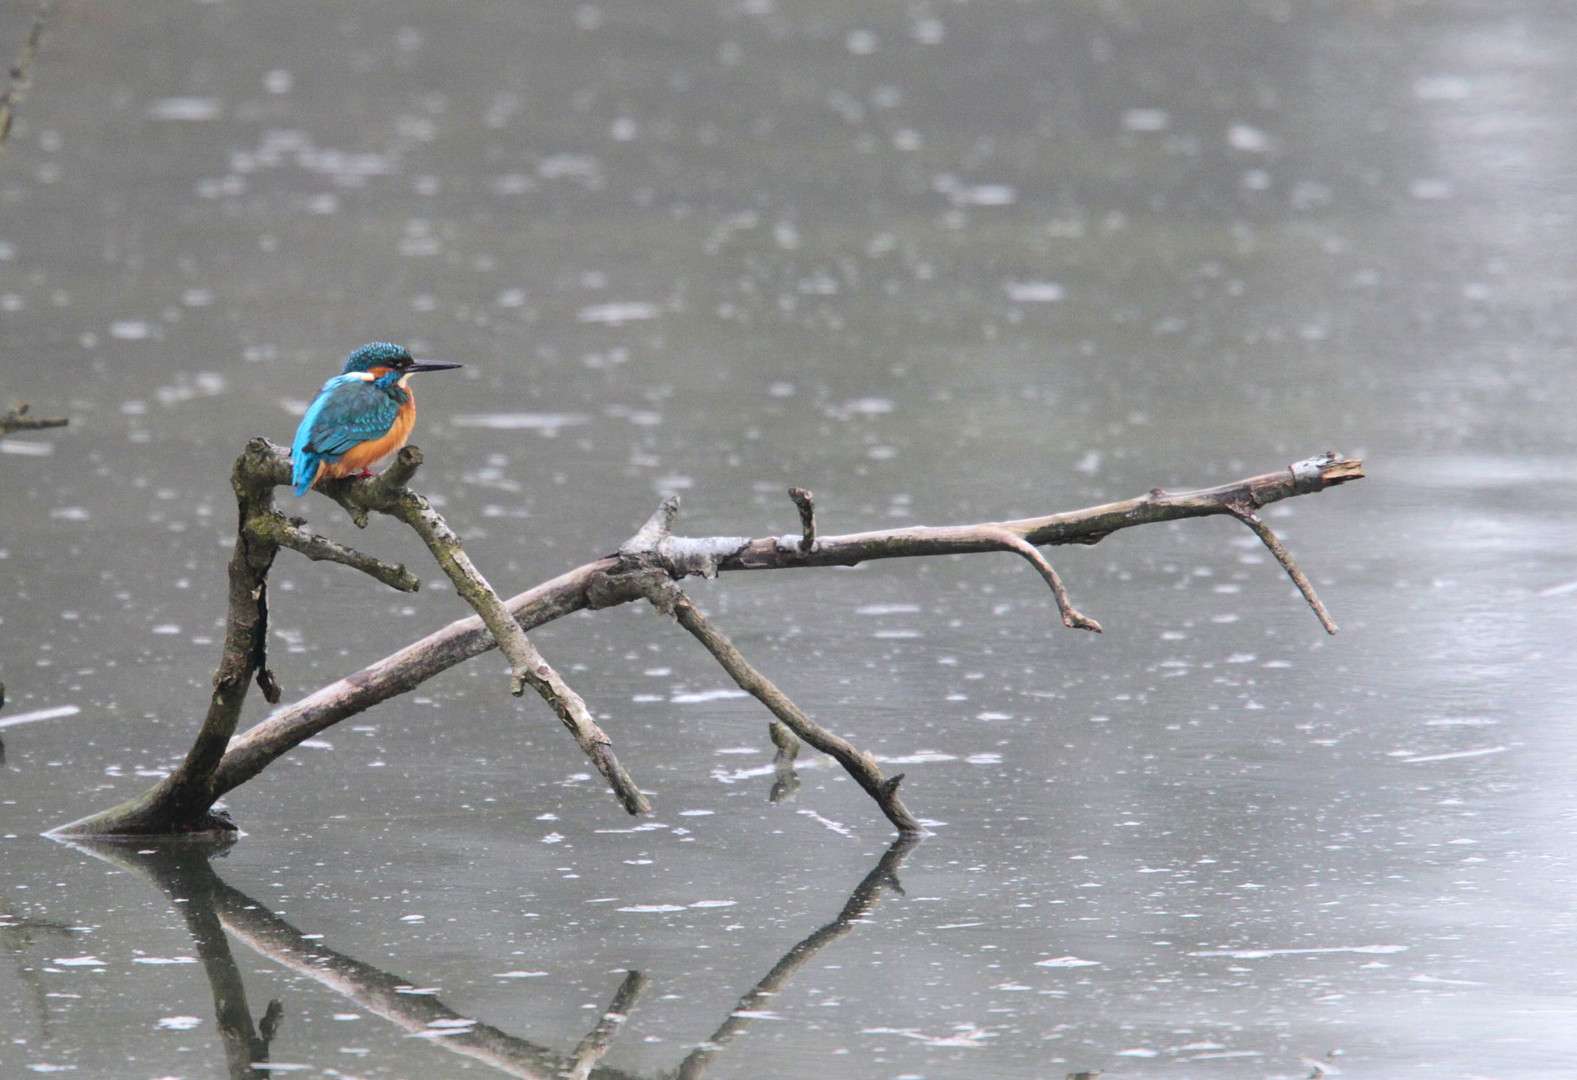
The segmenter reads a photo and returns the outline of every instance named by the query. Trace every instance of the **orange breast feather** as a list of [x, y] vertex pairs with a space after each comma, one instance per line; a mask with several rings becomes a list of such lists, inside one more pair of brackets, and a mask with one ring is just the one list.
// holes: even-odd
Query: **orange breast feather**
[[322, 478], [337, 478], [355, 474], [380, 463], [400, 450], [407, 442], [413, 428], [416, 414], [414, 395], [407, 391], [410, 395], [406, 403], [400, 407], [393, 424], [383, 436], [361, 443], [347, 451], [338, 462], [325, 464], [320, 474]]

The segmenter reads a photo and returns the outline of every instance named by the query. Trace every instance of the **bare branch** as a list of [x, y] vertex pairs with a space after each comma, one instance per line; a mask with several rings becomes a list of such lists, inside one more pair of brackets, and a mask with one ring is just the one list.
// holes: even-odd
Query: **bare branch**
[[[14, 408], [0, 416], [0, 435], [8, 434], [20, 430], [39, 430], [66, 426], [70, 421], [66, 418], [41, 418], [28, 415], [30, 408], [29, 403], [20, 403]], [[0, 132], [0, 141], [4, 138], [3, 132]], [[0, 117], [0, 123], [5, 122]]]
[[863, 752], [815, 722], [744, 658], [737, 648], [705, 618], [680, 588], [665, 577], [652, 573], [641, 578], [642, 591], [657, 609], [671, 615], [706, 647], [740, 687], [762, 702], [776, 717], [798, 737], [839, 762], [877, 804], [902, 835], [919, 835], [924, 831], [919, 821], [906, 809], [896, 793], [902, 774], [885, 779], [872, 754]]
[[280, 515], [274, 538], [278, 544], [296, 551], [313, 561], [332, 561], [358, 570], [402, 592], [417, 592], [420, 587], [420, 579], [407, 571], [403, 565], [389, 563], [350, 548], [317, 534], [310, 533], [291, 520]]
[[1066, 590], [1056, 571], [1038, 550], [1024, 539], [1003, 529], [995, 534], [1004, 548], [1019, 554], [1029, 561], [1052, 589], [1064, 625], [1070, 628], [1079, 628], [1099, 633], [1103, 630], [1098, 623], [1082, 614], [1073, 606]]
[[1255, 533], [1274, 556], [1300, 591], [1328, 634], [1335, 635], [1339, 629], [1316, 594], [1312, 584], [1298, 566], [1275, 532], [1249, 508], [1241, 506], [1232, 506], [1231, 513]]
[[[612, 752], [612, 742], [596, 723], [581, 697], [569, 687], [533, 645], [522, 628], [464, 550], [460, 539], [424, 497], [400, 486], [385, 503], [375, 507], [409, 525], [426, 544], [455, 587], [457, 592], [480, 616], [512, 667], [511, 693], [519, 697], [528, 685], [547, 702], [608, 782], [626, 810], [632, 815], [650, 811], [650, 804]], [[400, 455], [413, 454], [414, 448], [407, 448]]]
[[[243, 530], [232, 565], [231, 621], [210, 714], [188, 759], [196, 772], [179, 774], [181, 799], [161, 786], [133, 804], [161, 801], [164, 813], [139, 817], [121, 807], [56, 831], [76, 835], [117, 831], [168, 832], [226, 826], [208, 810], [214, 799], [249, 779], [300, 742], [495, 646], [498, 641], [571, 614], [647, 597], [655, 580], [678, 593], [673, 612], [696, 627], [709, 626], [672, 582], [691, 575], [715, 576], [718, 572], [858, 564], [866, 560], [1009, 550], [1029, 559], [1056, 592], [1060, 583], [1037, 547], [1053, 544], [1096, 543], [1122, 528], [1225, 513], [1242, 519], [1264, 505], [1363, 478], [1362, 463], [1330, 452], [1278, 471], [1198, 491], [1168, 493], [1157, 489], [1134, 499], [1037, 518], [818, 537], [807, 548], [802, 537], [681, 537], [671, 534], [679, 500], [670, 498], [618, 552], [576, 568], [502, 602], [486, 586], [477, 616], [461, 620], [282, 709], [241, 735], [232, 734], [247, 676], [255, 674], [270, 687], [263, 651], [267, 613], [262, 580], [277, 544]], [[555, 709], [632, 810], [646, 806], [580, 702], [532, 652], [511, 655], [511, 668], [543, 692], [533, 676], [557, 695]], [[778, 720], [812, 745], [840, 759], [902, 831], [920, 827], [895, 798], [896, 778], [883, 779], [873, 760], [817, 726], [782, 697]], [[410, 495], [402, 487], [420, 464], [420, 453], [408, 447], [381, 477], [368, 481], [337, 480], [322, 489], [356, 518]], [[290, 481], [290, 458], [285, 450], [259, 438], [250, 443], [234, 478], [243, 506], [271, 506], [271, 488]], [[717, 634], [719, 660], [728, 657], [739, 684], [765, 701], [782, 695]], [[792, 776], [790, 743], [775, 726], [781, 781]], [[1062, 594], [1058, 603], [1069, 626], [1087, 622]], [[1310, 589], [1304, 588], [1318, 616], [1333, 629]], [[1297, 582], [1295, 565], [1277, 554]], [[588, 723], [570, 725], [577, 714]]]
[[4, 89], [0, 93], [0, 147], [6, 142], [12, 127], [16, 106], [20, 101], [24, 90], [29, 84], [32, 65], [37, 54], [42, 40], [45, 21], [52, 6], [52, 0], [42, 0], [39, 4], [22, 53], [14, 65], [10, 68]]

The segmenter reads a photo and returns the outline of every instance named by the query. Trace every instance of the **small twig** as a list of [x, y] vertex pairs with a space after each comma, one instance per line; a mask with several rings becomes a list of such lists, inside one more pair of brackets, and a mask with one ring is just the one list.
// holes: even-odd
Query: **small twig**
[[769, 736], [777, 749], [774, 761], [775, 779], [769, 794], [769, 802], [779, 804], [793, 798], [802, 784], [794, 765], [801, 746], [800, 741], [786, 725], [775, 718], [769, 724]]
[[1229, 503], [1226, 508], [1233, 516], [1246, 525], [1256, 534], [1281, 565], [1299, 590], [1327, 633], [1333, 635], [1337, 633], [1338, 628], [1316, 593], [1312, 584], [1296, 563], [1273, 529], [1261, 520], [1253, 509], [1241, 503]]
[[1005, 549], [1015, 552], [1030, 562], [1052, 590], [1064, 625], [1070, 628], [1078, 628], [1100, 633], [1103, 629], [1097, 622], [1085, 616], [1074, 607], [1059, 576], [1049, 562], [1038, 549], [1022, 538], [1005, 530], [988, 530], [986, 535], [993, 536]]
[[677, 585], [664, 576], [654, 573], [640, 576], [638, 583], [650, 602], [661, 612], [673, 615], [679, 623], [702, 643], [740, 687], [755, 697], [802, 740], [838, 761], [871, 797], [902, 835], [920, 835], [924, 830], [919, 821], [904, 807], [896, 792], [902, 773], [885, 779], [872, 754], [857, 750], [852, 744], [817, 724], [749, 663], [728, 638], [715, 629]]
[[[7, 434], [20, 430], [35, 430], [53, 428], [66, 426], [70, 421], [66, 418], [41, 418], [28, 415], [30, 408], [29, 403], [21, 403], [14, 408], [0, 416], [0, 435]], [[0, 133], [0, 141], [5, 137]]]
[[42, 39], [45, 21], [52, 5], [52, 0], [42, 0], [38, 7], [24, 48], [16, 63], [10, 69], [4, 90], [0, 92], [0, 147], [6, 142], [12, 127], [16, 105], [21, 99], [23, 90], [29, 83], [31, 67], [38, 52]]
[[814, 549], [816, 533], [815, 511], [812, 493], [806, 489], [792, 487], [787, 490], [789, 496], [798, 509], [801, 521], [802, 531], [799, 546], [800, 551], [807, 554]]

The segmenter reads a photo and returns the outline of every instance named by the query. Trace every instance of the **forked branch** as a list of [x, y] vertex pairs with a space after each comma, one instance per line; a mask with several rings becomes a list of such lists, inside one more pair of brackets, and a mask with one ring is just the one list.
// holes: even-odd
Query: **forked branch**
[[631, 813], [645, 809], [645, 799], [624, 774], [583, 704], [524, 641], [525, 632], [574, 612], [645, 599], [672, 611], [738, 682], [774, 713], [781, 789], [800, 738], [835, 757], [850, 771], [905, 836], [920, 826], [896, 798], [896, 778], [884, 778], [871, 758], [807, 718], [718, 633], [673, 582], [730, 571], [847, 566], [870, 560], [1010, 550], [1028, 560], [1052, 589], [1065, 625], [1100, 629], [1072, 605], [1058, 576], [1038, 548], [1058, 544], [1093, 544], [1122, 529], [1193, 517], [1230, 515], [1254, 529], [1299, 587], [1328, 632], [1336, 629], [1308, 582], [1257, 512], [1263, 506], [1363, 478], [1362, 463], [1331, 452], [1269, 473], [1210, 488], [1171, 494], [1157, 489], [1136, 498], [1043, 517], [957, 526], [907, 528], [840, 535], [818, 535], [810, 493], [791, 493], [802, 517], [800, 534], [762, 537], [685, 537], [672, 534], [679, 499], [670, 496], [620, 550], [501, 601], [427, 502], [405, 488], [421, 457], [410, 447], [376, 480], [334, 480], [322, 488], [362, 525], [373, 510], [406, 520], [424, 539], [479, 615], [463, 619], [280, 710], [246, 732], [233, 735], [248, 678], [274, 687], [266, 662], [266, 572], [279, 545], [304, 548], [308, 554], [344, 562], [393, 585], [399, 577], [386, 563], [320, 545], [272, 506], [272, 487], [289, 482], [289, 456], [284, 450], [258, 438], [238, 460], [234, 477], [243, 525], [231, 567], [231, 616], [210, 714], [187, 760], [173, 778], [133, 803], [63, 828], [71, 834], [159, 833], [232, 827], [209, 811], [214, 801], [308, 738], [504, 641], [517, 693], [523, 681], [544, 693]]

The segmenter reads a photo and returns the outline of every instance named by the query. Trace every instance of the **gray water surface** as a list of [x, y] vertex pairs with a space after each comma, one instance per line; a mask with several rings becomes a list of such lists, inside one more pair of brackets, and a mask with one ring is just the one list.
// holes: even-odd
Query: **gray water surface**
[[[551, 1075], [871, 1078], [1568, 1076], [1577, 1054], [1577, 928], [1573, 855], [1577, 607], [1573, 203], [1577, 22], [1568, 6], [1536, 2], [1342, 3], [236, 3], [56, 4], [0, 167], [0, 408], [22, 400], [72, 426], [0, 439], [0, 1074], [98, 1077]], [[467, 367], [420, 378], [420, 481], [506, 594], [613, 550], [673, 491], [690, 535], [797, 532], [789, 485], [815, 491], [824, 533], [1022, 517], [1267, 472], [1330, 448], [1367, 460], [1368, 480], [1268, 511], [1343, 629], [1329, 639], [1255, 538], [1224, 518], [1139, 529], [1051, 557], [1101, 637], [1062, 629], [1047, 590], [1020, 558], [986, 555], [687, 582], [698, 603], [803, 709], [882, 758], [934, 834], [909, 851], [843, 772], [807, 753], [793, 799], [774, 806], [766, 716], [673, 624], [631, 606], [563, 620], [533, 638], [593, 707], [656, 810], [628, 819], [541, 703], [509, 698], [499, 658], [485, 655], [298, 748], [228, 800], [245, 834], [228, 852], [68, 848], [39, 834], [141, 791], [185, 753], [216, 665], [234, 516], [228, 469], [250, 435], [288, 442], [307, 400], [353, 346], [386, 338]], [[315, 529], [417, 569], [429, 585], [413, 597], [285, 552], [273, 574], [273, 663], [289, 701], [467, 613], [415, 541], [384, 520], [359, 534], [327, 499], [296, 503]], [[0, 5], [0, 52], [20, 52], [35, 6]]]

